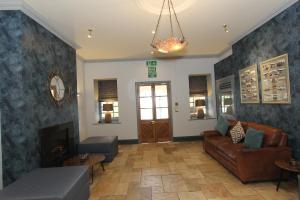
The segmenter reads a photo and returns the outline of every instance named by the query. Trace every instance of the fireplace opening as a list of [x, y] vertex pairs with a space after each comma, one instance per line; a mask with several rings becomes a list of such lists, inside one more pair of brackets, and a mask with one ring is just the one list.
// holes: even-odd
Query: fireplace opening
[[39, 132], [40, 142], [41, 167], [59, 167], [63, 165], [64, 160], [70, 158], [76, 154], [76, 147], [74, 130], [74, 126], [73, 122], [68, 122], [70, 123], [61, 124], [41, 129]]

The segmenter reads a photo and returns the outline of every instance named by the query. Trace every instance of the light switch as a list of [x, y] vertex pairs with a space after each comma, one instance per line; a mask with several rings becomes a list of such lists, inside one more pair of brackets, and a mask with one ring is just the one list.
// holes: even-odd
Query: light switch
[[179, 106], [178, 102], [175, 102], [175, 112], [179, 112]]

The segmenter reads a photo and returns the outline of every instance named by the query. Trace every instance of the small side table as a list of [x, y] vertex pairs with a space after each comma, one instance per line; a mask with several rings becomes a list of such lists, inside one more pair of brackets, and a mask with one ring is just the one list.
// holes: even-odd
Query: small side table
[[88, 154], [87, 158], [83, 159], [78, 155], [72, 157], [64, 161], [64, 166], [72, 166], [81, 165], [85, 165], [89, 166], [90, 171], [91, 175], [91, 183], [93, 183], [94, 175], [94, 166], [98, 164], [101, 164], [103, 171], [105, 171], [103, 162], [105, 159], [105, 155], [96, 153], [94, 154]]
[[290, 161], [284, 160], [276, 160], [275, 163], [276, 166], [281, 169], [280, 175], [277, 186], [276, 191], [278, 191], [283, 177], [283, 175], [285, 171], [289, 173], [295, 173], [299, 175], [300, 173], [300, 161], [296, 161], [296, 164], [294, 165], [291, 164]]

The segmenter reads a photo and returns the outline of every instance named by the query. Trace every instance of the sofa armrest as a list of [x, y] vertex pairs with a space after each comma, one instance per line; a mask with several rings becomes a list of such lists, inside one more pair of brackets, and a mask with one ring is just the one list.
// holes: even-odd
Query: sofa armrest
[[275, 160], [287, 160], [291, 159], [291, 148], [287, 147], [264, 147], [266, 148], [254, 149], [249, 149], [243, 148], [237, 152], [237, 164], [238, 172], [240, 175], [242, 180], [249, 180], [254, 179], [258, 177], [268, 177], [272, 177], [277, 178], [279, 174], [279, 169], [275, 165]]
[[214, 130], [210, 130], [208, 131], [204, 131], [203, 134], [204, 138], [208, 137], [219, 136], [220, 136], [220, 132], [219, 134], [218, 131]]

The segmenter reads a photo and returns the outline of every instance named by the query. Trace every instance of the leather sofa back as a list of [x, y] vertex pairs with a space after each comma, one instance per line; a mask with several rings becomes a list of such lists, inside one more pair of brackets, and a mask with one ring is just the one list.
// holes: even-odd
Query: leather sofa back
[[[263, 147], [268, 147], [283, 146], [287, 146], [287, 135], [280, 129], [276, 128], [266, 125], [260, 124], [253, 122], [241, 122], [242, 125], [245, 131], [246, 132], [248, 128], [253, 128], [264, 132], [264, 136]], [[231, 120], [229, 121], [230, 125], [229, 132], [233, 126], [238, 122], [236, 121]]]

